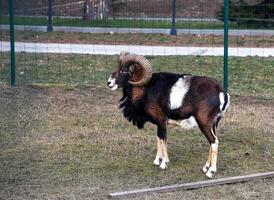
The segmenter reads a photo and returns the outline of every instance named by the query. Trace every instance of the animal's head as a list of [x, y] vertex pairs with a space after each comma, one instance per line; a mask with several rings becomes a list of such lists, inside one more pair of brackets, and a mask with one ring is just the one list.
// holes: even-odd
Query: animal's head
[[152, 76], [152, 68], [150, 64], [147, 59], [146, 59], [142, 56], [134, 54], [131, 54], [127, 52], [122, 52], [118, 57], [118, 66], [117, 68], [108, 79], [107, 84], [111, 90], [115, 90], [120, 87], [123, 87], [129, 83], [134, 86], [142, 86], [149, 82]]

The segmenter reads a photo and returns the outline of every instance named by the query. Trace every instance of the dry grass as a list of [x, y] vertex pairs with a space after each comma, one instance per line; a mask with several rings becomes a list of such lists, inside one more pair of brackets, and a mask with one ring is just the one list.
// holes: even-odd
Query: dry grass
[[[208, 147], [205, 137], [201, 135], [199, 131], [185, 131], [178, 128], [169, 128], [169, 150], [171, 161], [168, 170], [162, 171], [152, 165], [156, 149], [155, 142], [155, 127], [148, 124], [144, 130], [138, 130], [127, 122], [123, 118], [117, 106], [117, 102], [120, 96], [120, 92], [111, 92], [104, 88], [92, 86], [88, 87], [67, 88], [57, 87], [49, 88], [34, 86], [31, 87], [13, 88], [4, 87], [0, 89], [0, 188], [0, 199], [106, 199], [109, 192], [187, 182], [207, 179], [200, 170], [207, 158]], [[219, 129], [220, 148], [217, 178], [273, 170], [274, 162], [274, 123], [274, 101], [245, 97], [239, 97], [233, 96], [231, 106]], [[273, 179], [262, 181], [182, 192], [146, 196], [139, 199], [272, 199], [274, 190]]]

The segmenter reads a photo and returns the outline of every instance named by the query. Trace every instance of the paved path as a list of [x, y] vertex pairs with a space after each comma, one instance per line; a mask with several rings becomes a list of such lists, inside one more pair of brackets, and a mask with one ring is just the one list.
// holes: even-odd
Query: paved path
[[[122, 51], [126, 51], [142, 55], [157, 56], [182, 55], [189, 55], [212, 56], [223, 56], [223, 47], [188, 47], [166, 46], [152, 46], [130, 45], [99, 45], [87, 44], [89, 45], [81, 44], [71, 44], [49, 43], [35, 43], [15, 42], [15, 52], [40, 53], [62, 53], [85, 54], [108, 55], [114, 55], [118, 54]], [[229, 48], [229, 56], [236, 56], [240, 57], [253, 56], [258, 56], [263, 57], [274, 56], [274, 48]], [[10, 52], [10, 42], [0, 42], [0, 52]]]
[[[140, 28], [108, 28], [86, 27], [73, 27], [59, 26], [55, 26], [54, 25], [53, 30], [59, 32], [71, 32], [94, 33], [111, 33], [109, 32], [118, 33], [151, 33], [170, 34], [170, 29], [162, 29]], [[259, 36], [270, 36], [274, 35], [274, 30], [242, 30], [230, 29], [229, 31], [229, 35], [234, 36], [240, 35]], [[177, 33], [180, 34], [204, 34], [219, 35], [223, 35], [224, 32], [223, 29], [177, 29]], [[26, 31], [46, 32], [48, 27], [44, 26], [35, 26], [15, 25], [15, 30]], [[9, 25], [0, 25], [0, 30], [9, 30]]]

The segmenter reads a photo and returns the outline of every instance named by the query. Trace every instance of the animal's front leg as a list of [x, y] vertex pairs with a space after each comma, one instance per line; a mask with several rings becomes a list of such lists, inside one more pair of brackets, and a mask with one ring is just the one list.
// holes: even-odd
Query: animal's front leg
[[169, 162], [169, 160], [167, 148], [167, 140], [166, 138], [163, 140], [161, 140], [161, 143], [163, 151], [163, 157], [162, 162], [160, 166], [161, 169], [166, 169]]
[[154, 159], [154, 164], [158, 166], [161, 164], [161, 160], [163, 159], [162, 147], [161, 142], [159, 137], [157, 135], [157, 152], [155, 160]]
[[166, 126], [162, 125], [159, 125], [158, 128], [157, 133], [159, 140], [160, 138], [160, 142], [162, 157], [162, 161], [160, 167], [162, 169], [166, 169], [167, 167], [168, 162], [169, 164], [169, 160], [167, 146]]

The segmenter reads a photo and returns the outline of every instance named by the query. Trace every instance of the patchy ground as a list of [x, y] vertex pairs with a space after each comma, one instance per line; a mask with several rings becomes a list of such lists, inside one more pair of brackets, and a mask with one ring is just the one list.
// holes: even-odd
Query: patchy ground
[[[125, 120], [118, 109], [117, 102], [120, 96], [120, 91], [112, 92], [103, 87], [88, 85], [90, 86], [66, 87], [50, 87], [28, 86], [16, 88], [1, 87], [0, 94], [0, 195], [1, 199], [107, 199], [107, 194], [112, 192], [140, 188], [187, 182], [207, 179], [201, 171], [208, 154], [208, 145], [204, 136], [197, 130], [187, 131], [174, 127], [169, 127], [169, 150], [171, 161], [169, 167], [165, 172], [160, 170], [152, 164], [156, 152], [155, 129], [152, 125], [147, 124], [144, 130], [138, 130]], [[269, 171], [273, 170], [274, 162], [274, 101], [261, 98], [236, 96], [232, 96], [232, 104], [219, 128], [220, 147], [217, 178]], [[273, 199], [274, 193], [274, 179], [269, 179], [240, 184], [162, 194], [154, 194], [137, 199], [263, 199]]]
[[[45, 33], [41, 32], [21, 31], [16, 31], [15, 35], [16, 41], [25, 42], [57, 43], [88, 44], [108, 44], [141, 45], [176, 46], [215, 46], [213, 47], [223, 46], [223, 36], [218, 36], [202, 34], [198, 35], [190, 34], [183, 34], [176, 36], [167, 35], [163, 34], [119, 34], [115, 33], [107, 34], [83, 33], [71, 33], [57, 32]], [[274, 36], [252, 36], [247, 35], [243, 36], [229, 36], [229, 47], [260, 47], [265, 48], [270, 47], [274, 47]], [[9, 31], [2, 31], [0, 38], [4, 41], [9, 41]]]

